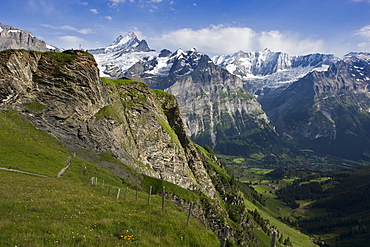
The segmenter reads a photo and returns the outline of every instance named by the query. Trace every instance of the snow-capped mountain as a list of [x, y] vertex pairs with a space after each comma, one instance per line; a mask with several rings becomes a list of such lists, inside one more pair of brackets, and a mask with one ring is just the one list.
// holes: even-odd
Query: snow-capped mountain
[[240, 51], [232, 55], [217, 56], [213, 57], [213, 61], [218, 65], [226, 69], [231, 73], [236, 75], [242, 79], [245, 83], [245, 88], [254, 95], [261, 98], [265, 93], [278, 88], [284, 88], [313, 70], [327, 70], [328, 66], [339, 59], [332, 55], [318, 54], [313, 54], [302, 56], [291, 56], [285, 53], [279, 52], [273, 52], [267, 49], [262, 51], [248, 52]]
[[14, 27], [10, 26], [4, 25], [0, 23], [0, 50], [13, 49], [23, 49], [27, 50], [46, 51], [60, 51], [59, 49], [35, 37], [31, 32]]
[[207, 63], [214, 63], [206, 55], [201, 53], [194, 48], [186, 52], [185, 50], [179, 49], [173, 53], [168, 50], [162, 50], [157, 56], [153, 57], [148, 57], [138, 62], [133, 66], [126, 70], [121, 76], [134, 77], [138, 77], [145, 78], [146, 83], [148, 83], [151, 87], [156, 88], [162, 89], [164, 90], [172, 85], [176, 80], [176, 79], [184, 76], [189, 75], [199, 66], [202, 60], [207, 59]]
[[320, 152], [348, 158], [362, 158], [369, 159], [370, 141], [370, 97], [369, 93], [370, 77], [370, 53], [354, 53], [330, 65], [327, 71], [314, 71], [309, 73], [304, 77], [294, 82], [264, 105], [264, 109], [281, 135], [287, 138], [287, 142], [301, 148], [308, 148]]
[[[231, 154], [254, 153], [277, 145], [277, 135], [268, 118], [262, 110], [261, 105], [244, 89], [242, 80], [219, 66], [215, 65], [209, 56], [198, 51], [194, 48], [187, 51], [180, 49], [174, 52], [165, 49], [159, 52], [149, 51], [136, 51], [132, 48], [137, 47], [138, 43], [137, 37], [131, 34], [119, 38], [110, 46], [102, 49], [94, 55], [101, 69], [105, 76], [137, 78], [143, 79], [150, 87], [164, 90], [174, 95], [178, 101], [187, 130], [187, 134], [193, 140], [202, 145], [208, 144], [216, 150]], [[118, 45], [121, 49], [115, 49]]]
[[153, 57], [157, 56], [157, 51], [151, 50], [145, 40], [139, 40], [135, 33], [131, 31], [124, 36], [120, 35], [112, 44], [107, 47], [89, 50], [90, 53], [93, 54], [98, 64], [100, 70], [101, 76], [110, 76], [117, 77], [122, 76], [125, 71], [132, 66], [137, 62], [145, 58], [149, 57], [153, 58]]
[[88, 51], [92, 54], [102, 54], [117, 53], [117, 52], [121, 54], [133, 52], [147, 52], [151, 51], [145, 40], [140, 41], [134, 32], [130, 31], [124, 36], [120, 35], [112, 44], [107, 47], [90, 50]]

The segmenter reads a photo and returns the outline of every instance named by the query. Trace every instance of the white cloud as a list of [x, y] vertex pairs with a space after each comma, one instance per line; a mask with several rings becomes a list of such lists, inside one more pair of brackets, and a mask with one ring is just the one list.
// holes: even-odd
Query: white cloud
[[42, 11], [46, 14], [48, 15], [52, 15], [56, 10], [52, 1], [42, 0], [27, 0], [26, 6], [28, 10], [29, 9], [37, 11], [41, 10]]
[[90, 9], [91, 12], [95, 14], [98, 14], [99, 13], [97, 9]]
[[83, 39], [79, 37], [75, 36], [63, 36], [58, 38], [62, 45], [65, 49], [75, 48], [79, 48], [80, 45], [87, 42]]
[[[162, 0], [140, 0], [137, 2], [142, 3], [148, 3], [146, 4], [155, 3], [160, 3], [164, 1]], [[112, 6], [117, 6], [118, 4], [127, 2], [127, 0], [110, 0], [108, 1], [112, 2]], [[134, 0], [129, 0], [129, 2], [133, 3], [137, 1]], [[170, 4], [172, 4], [175, 2], [171, 1]]]
[[84, 34], [90, 34], [94, 33], [91, 29], [87, 28], [83, 29], [81, 29], [75, 30], [79, 33]]
[[357, 47], [361, 50], [369, 50], [370, 48], [370, 25], [366, 25], [368, 26], [365, 26], [360, 29], [355, 31], [354, 34], [360, 37], [361, 39], [358, 41], [361, 42], [357, 44]]
[[121, 3], [125, 3], [127, 1], [125, 0], [110, 0], [108, 1], [112, 2], [112, 6], [116, 6]]
[[110, 16], [105, 16], [106, 19], [110, 20], [114, 19]]
[[73, 31], [83, 34], [89, 34], [94, 33], [91, 29], [87, 28], [83, 29], [78, 29], [74, 27], [67, 25], [59, 26], [59, 27], [51, 25], [46, 24], [42, 24], [41, 26], [54, 29], [59, 30], [66, 30]]
[[292, 55], [300, 55], [317, 52], [324, 52], [324, 42], [320, 40], [301, 39], [298, 34], [286, 33], [275, 30], [264, 32], [258, 32], [246, 27], [227, 27], [222, 25], [196, 30], [187, 28], [174, 31], [164, 34], [160, 37], [149, 39], [149, 42], [153, 47], [166, 48], [173, 50], [180, 48], [187, 49], [194, 47], [200, 51], [211, 55], [222, 54], [232, 54], [240, 50], [247, 51], [264, 50], [262, 49], [268, 48], [274, 51], [279, 51], [288, 53]]
[[355, 30], [355, 34], [364, 38], [370, 38], [370, 25], [367, 25], [356, 31]]

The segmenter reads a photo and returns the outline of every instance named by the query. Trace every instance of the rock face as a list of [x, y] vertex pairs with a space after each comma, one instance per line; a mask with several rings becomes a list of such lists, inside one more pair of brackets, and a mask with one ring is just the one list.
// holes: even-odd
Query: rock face
[[[240, 246], [247, 246], [247, 241], [254, 241], [252, 233], [252, 221], [248, 218], [243, 196], [232, 183], [236, 183], [217, 159], [205, 150], [191, 142], [186, 135], [185, 128], [180, 115], [180, 109], [174, 96], [161, 90], [151, 90], [147, 84], [130, 80], [100, 79], [96, 62], [91, 54], [81, 51], [66, 51], [62, 53], [44, 53], [22, 50], [7, 50], [0, 52], [0, 111], [16, 111], [36, 127], [57, 138], [69, 149], [81, 157], [87, 152], [112, 155], [122, 162], [134, 176], [149, 176], [146, 181], [156, 181], [162, 179], [194, 192], [195, 203], [193, 216], [197, 218], [221, 237], [225, 226], [233, 223], [229, 239]], [[175, 193], [167, 196], [182, 208], [186, 208], [188, 202]], [[127, 178], [127, 174], [99, 164], [104, 168], [123, 178]]]
[[30, 32], [13, 27], [4, 25], [0, 23], [0, 50], [13, 49], [22, 49], [40, 51], [53, 51], [58, 50], [57, 48], [49, 45], [42, 41], [38, 39]]
[[[0, 100], [2, 109], [14, 108], [22, 111], [28, 120], [36, 126], [61, 140], [68, 146], [72, 148], [85, 148], [94, 150], [98, 152], [110, 152], [125, 163], [148, 175], [163, 179], [191, 190], [200, 190], [212, 198], [215, 190], [203, 166], [202, 159], [200, 155], [184, 135], [185, 132], [179, 114], [178, 108], [175, 98], [168, 94], [155, 95], [148, 86], [142, 83], [128, 83], [117, 84], [101, 81], [95, 61], [91, 55], [78, 51], [67, 51], [63, 53], [44, 54], [22, 51], [5, 51], [0, 54], [1, 65], [0, 70], [2, 77], [0, 87]], [[35, 112], [28, 112], [24, 105], [29, 103], [39, 104], [43, 110]], [[172, 127], [163, 112], [172, 112], [171, 121]]]
[[369, 130], [370, 122], [370, 101], [369, 92], [370, 70], [370, 54], [366, 53], [362, 53], [357, 55], [345, 58], [330, 66], [327, 71], [319, 72], [312, 72], [303, 78], [295, 82], [279, 94], [271, 101], [265, 103], [265, 109], [281, 135], [285, 137], [288, 142], [302, 148], [310, 148], [319, 152], [347, 158], [368, 158], [370, 139], [370, 134]]
[[208, 56], [199, 52], [195, 49], [184, 51], [180, 49], [173, 53], [163, 50], [159, 56], [152, 59], [141, 60], [131, 67], [122, 75], [132, 77], [142, 77], [153, 88], [160, 88], [174, 95], [178, 100], [189, 137], [196, 142], [202, 145], [209, 145], [217, 151], [227, 154], [239, 155], [263, 151], [270, 152], [277, 146], [277, 135], [268, 118], [257, 101], [243, 87], [243, 83], [241, 79], [216, 65], [212, 61]]
[[[136, 51], [140, 40], [132, 33], [128, 33], [125, 38], [121, 36], [109, 46], [93, 54], [105, 76], [118, 77], [140, 78], [152, 88], [162, 89], [176, 96], [180, 106], [188, 136], [198, 144], [211, 146], [215, 150], [226, 154], [247, 155], [256, 152], [269, 152], [278, 150], [278, 136], [260, 105], [243, 87], [243, 83], [241, 79], [218, 66], [206, 55], [201, 53], [194, 48], [188, 51], [180, 49], [174, 52], [165, 49], [158, 53], [147, 49]], [[112, 47], [118, 47], [119, 42], [122, 48], [110, 53]], [[102, 50], [109, 51], [105, 54]]]
[[292, 82], [297, 80], [314, 70], [324, 70], [331, 64], [339, 59], [332, 55], [318, 54], [312, 54], [301, 56], [290, 56], [289, 54], [280, 52], [273, 52], [267, 49], [262, 51], [248, 52], [240, 51], [232, 55], [226, 55], [213, 57], [213, 61], [218, 65], [226, 69], [231, 73], [241, 78], [245, 83], [244, 87], [261, 101], [268, 94], [277, 89], [281, 90], [289, 86]]

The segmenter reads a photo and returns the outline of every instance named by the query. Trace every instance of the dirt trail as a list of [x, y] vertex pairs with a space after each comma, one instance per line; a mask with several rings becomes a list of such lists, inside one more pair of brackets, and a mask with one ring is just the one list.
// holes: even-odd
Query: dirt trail
[[62, 169], [60, 171], [57, 175], [57, 177], [61, 177], [66, 170], [70, 167], [72, 158], [75, 157], [76, 154], [72, 155], [74, 156], [69, 156], [68, 158], [66, 167], [65, 167]]
[[23, 173], [25, 174], [38, 176], [43, 177], [47, 177], [47, 176], [39, 174], [31, 173], [32, 172], [27, 172], [19, 170], [13, 169], [8, 168], [0, 167], [0, 170], [12, 171], [13, 172]]

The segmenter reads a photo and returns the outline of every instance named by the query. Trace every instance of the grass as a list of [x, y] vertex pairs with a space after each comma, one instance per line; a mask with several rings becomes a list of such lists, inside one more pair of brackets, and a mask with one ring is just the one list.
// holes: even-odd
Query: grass
[[[0, 154], [1, 166], [45, 175], [49, 177], [41, 177], [14, 172], [0, 170], [0, 246], [152, 246], [219, 246], [218, 237], [196, 220], [192, 219], [189, 227], [186, 227], [187, 213], [182, 211], [175, 205], [168, 200], [165, 204], [165, 209], [162, 213], [161, 197], [153, 194], [150, 205], [147, 202], [147, 193], [140, 190], [136, 201], [136, 189], [129, 188], [130, 184], [123, 184], [122, 179], [86, 160], [69, 152], [58, 140], [35, 128], [14, 111], [1, 111], [0, 116]], [[172, 184], [147, 178], [144, 186], [151, 184], [160, 186], [164, 185], [175, 193], [180, 194], [190, 200], [194, 195], [190, 192]], [[101, 162], [117, 162], [108, 153], [104, 153], [97, 158]], [[71, 165], [61, 177], [57, 178], [56, 174], [66, 165], [69, 160]], [[98, 177], [98, 185], [93, 185], [89, 182], [91, 177]], [[116, 199], [117, 188], [121, 189], [120, 199]]]
[[107, 119], [111, 118], [120, 122], [122, 122], [121, 118], [114, 109], [115, 108], [110, 105], [106, 105], [97, 112], [96, 115], [95, 115], [98, 120]]
[[31, 102], [29, 103], [23, 103], [22, 105], [27, 109], [32, 112], [40, 112], [47, 108], [48, 107], [40, 103], [36, 102]]
[[161, 117], [157, 116], [156, 117], [157, 121], [159, 122], [165, 131], [169, 134], [171, 138], [171, 142], [180, 146], [181, 146], [181, 144], [176, 133], [175, 132], [171, 127], [168, 122], [162, 119]]
[[0, 210], [2, 217], [0, 221], [0, 246], [120, 246], [215, 246], [219, 245], [217, 237], [212, 232], [207, 230], [196, 220], [192, 220], [189, 228], [185, 227], [187, 217], [186, 213], [178, 210], [176, 206], [167, 201], [165, 213], [161, 211], [161, 198], [157, 196], [152, 196], [151, 204], [147, 205], [147, 194], [140, 192], [138, 200], [135, 199], [135, 191], [129, 190], [126, 199], [123, 199], [123, 192], [121, 192], [121, 198], [117, 200], [115, 196], [116, 190], [112, 190], [108, 196], [108, 186], [102, 187], [74, 181], [67, 177], [57, 178], [43, 178], [6, 171], [0, 171], [0, 190], [1, 197]]
[[173, 97], [173, 95], [162, 90], [156, 89], [151, 89], [153, 93], [157, 96], [164, 97]]
[[277, 228], [279, 232], [283, 234], [284, 238], [289, 237], [294, 246], [301, 246], [308, 247], [313, 246], [311, 247], [318, 246], [313, 243], [310, 240], [309, 236], [305, 235], [297, 230], [291, 227], [280, 221], [274, 217], [269, 213], [262, 209], [262, 210], [252, 203], [248, 201], [245, 201], [246, 205], [249, 210], [253, 210], [257, 209], [264, 219], [268, 219], [271, 224]]
[[228, 169], [229, 167], [233, 174], [233, 175], [241, 181], [245, 182], [249, 182], [252, 183], [261, 181], [265, 179], [265, 175], [270, 172], [274, 170], [272, 169], [268, 169], [256, 168], [238, 165], [228, 165]]
[[[271, 246], [271, 237], [264, 233], [262, 229], [258, 228], [254, 228], [253, 233], [253, 234], [259, 241], [262, 247], [263, 246], [267, 246], [265, 247]], [[279, 247], [283, 246], [278, 242], [276, 242], [276, 246]]]
[[65, 166], [69, 156], [71, 155], [68, 150], [61, 145], [58, 140], [48, 135], [44, 132], [35, 128], [25, 120], [15, 111], [1, 111], [0, 114], [0, 141], [0, 167], [10, 168], [50, 176], [56, 176], [59, 171]]
[[101, 80], [102, 78], [103, 83], [108, 84], [114, 85], [117, 86], [124, 84], [125, 85], [140, 85], [146, 87], [148, 87], [145, 83], [138, 81], [126, 79], [114, 79], [102, 77]]
[[268, 213], [270, 215], [276, 218], [281, 217], [281, 218], [286, 217], [293, 219], [291, 216], [291, 208], [284, 204], [282, 200], [278, 199], [276, 195], [275, 194], [275, 189], [274, 189], [267, 185], [263, 184], [264, 185], [255, 185], [253, 186], [256, 191], [260, 194], [262, 194], [263, 197], [266, 201], [266, 206], [264, 207], [264, 211]]

